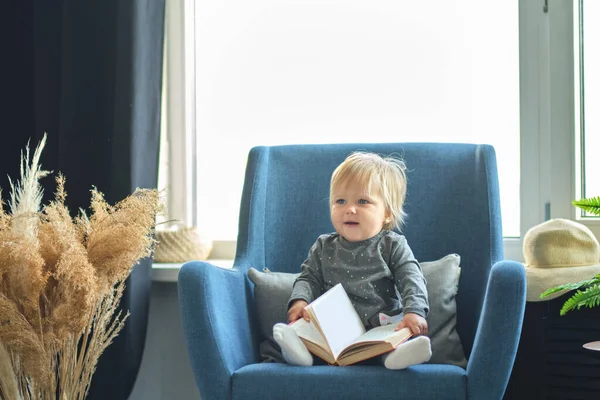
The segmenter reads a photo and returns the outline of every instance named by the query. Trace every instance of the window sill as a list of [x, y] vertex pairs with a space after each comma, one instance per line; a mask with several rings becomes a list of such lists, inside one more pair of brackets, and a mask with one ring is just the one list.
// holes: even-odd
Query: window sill
[[592, 216], [588, 216], [586, 217], [579, 217], [575, 219], [576, 222], [581, 223], [588, 226], [600, 226], [600, 217]]
[[[164, 282], [177, 283], [179, 271], [183, 263], [153, 263], [152, 268], [152, 282]], [[207, 262], [221, 268], [231, 268], [233, 265], [233, 260], [229, 259], [210, 259], [205, 261]]]

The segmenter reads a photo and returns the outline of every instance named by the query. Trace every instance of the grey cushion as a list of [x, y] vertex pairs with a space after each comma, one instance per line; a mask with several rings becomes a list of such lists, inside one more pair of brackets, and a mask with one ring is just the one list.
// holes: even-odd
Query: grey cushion
[[467, 363], [459, 336], [456, 330], [456, 303], [455, 298], [457, 291], [460, 272], [460, 256], [456, 254], [450, 254], [437, 261], [420, 263], [427, 283], [430, 309], [426, 319], [428, 324], [429, 336], [431, 340], [432, 356], [429, 363], [440, 364], [450, 364], [465, 367]]
[[[456, 328], [456, 304], [455, 299], [460, 271], [460, 256], [456, 254], [450, 254], [437, 261], [420, 263], [427, 283], [430, 309], [427, 319], [432, 349], [432, 356], [429, 363], [442, 364], [451, 364], [465, 367], [467, 362]], [[287, 322], [287, 303], [291, 294], [294, 281], [299, 274], [272, 272], [260, 272], [251, 267], [248, 272], [249, 278], [255, 285], [254, 290], [256, 307], [258, 315], [260, 330], [266, 340], [261, 343], [260, 350], [263, 361], [272, 362], [284, 362], [272, 337], [272, 326], [278, 322]]]

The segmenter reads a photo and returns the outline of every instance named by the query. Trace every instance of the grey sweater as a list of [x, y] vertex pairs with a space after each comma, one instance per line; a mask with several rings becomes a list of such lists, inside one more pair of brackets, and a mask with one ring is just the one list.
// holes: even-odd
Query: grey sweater
[[309, 303], [338, 283], [342, 284], [367, 330], [379, 325], [379, 312], [390, 316], [411, 312], [426, 318], [429, 309], [426, 283], [419, 264], [415, 258], [404, 236], [392, 231], [384, 230], [372, 238], [359, 242], [349, 242], [337, 233], [321, 235], [309, 251], [308, 257], [303, 264], [301, 275], [296, 279], [288, 307], [297, 299], [302, 299]]

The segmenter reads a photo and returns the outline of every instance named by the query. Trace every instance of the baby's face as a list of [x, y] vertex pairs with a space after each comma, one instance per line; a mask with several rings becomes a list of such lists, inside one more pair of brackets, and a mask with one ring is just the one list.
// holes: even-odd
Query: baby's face
[[374, 236], [380, 232], [387, 217], [383, 199], [378, 192], [372, 193], [368, 196], [364, 187], [356, 183], [348, 182], [348, 183], [335, 189], [333, 193], [333, 200], [331, 208], [331, 219], [336, 232], [349, 241], [354, 242], [365, 240]]

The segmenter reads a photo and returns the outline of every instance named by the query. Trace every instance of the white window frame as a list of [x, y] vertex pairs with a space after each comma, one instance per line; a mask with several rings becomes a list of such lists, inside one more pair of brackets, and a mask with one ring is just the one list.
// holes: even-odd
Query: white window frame
[[[549, 86], [552, 91], [550, 103], [553, 118], [551, 122], [552, 139], [558, 142], [553, 148], [553, 157], [568, 157], [568, 161], [562, 160], [562, 165], [558, 165], [554, 170], [552, 179], [561, 180], [560, 173], [569, 173], [571, 179], [568, 186], [565, 182], [556, 186], [552, 193], [553, 199], [560, 207], [553, 218], [567, 218], [572, 219], [589, 227], [596, 236], [600, 239], [600, 218], [588, 216], [583, 217], [580, 209], [576, 208], [572, 205], [572, 200], [582, 197], [581, 184], [582, 168], [580, 154], [581, 150], [579, 138], [580, 133], [576, 113], [576, 96], [579, 90], [579, 78], [576, 67], [578, 60], [578, 18], [577, 14], [578, 6], [578, 0], [553, 0], [549, 3], [550, 27], [550, 73]], [[568, 146], [568, 152], [561, 151], [561, 146]]]
[[[573, 0], [519, 0], [520, 128], [521, 172], [520, 176], [521, 238], [504, 238], [505, 258], [522, 261], [522, 238], [528, 229], [550, 218], [576, 219], [577, 215], [571, 203], [576, 194], [576, 152], [574, 109], [574, 83]], [[195, 0], [174, 0], [167, 2], [166, 66], [167, 96], [166, 104], [169, 170], [168, 205], [168, 218], [182, 220], [189, 224], [196, 224], [197, 216], [194, 209], [197, 168], [194, 162], [195, 134], [194, 111], [194, 66], [195, 58], [193, 42], [194, 24]], [[219, 241], [214, 243], [211, 259], [233, 259], [235, 252], [235, 241]], [[588, 219], [583, 223], [600, 228], [598, 221]]]
[[159, 179], [159, 190], [164, 190], [167, 202], [163, 220], [178, 220], [189, 226], [197, 226], [196, 193], [197, 178], [195, 116], [194, 73], [195, 65], [194, 42], [194, 0], [174, 0], [166, 2], [163, 89], [163, 103], [160, 163], [164, 173]]
[[[581, 93], [580, 88], [580, 80], [581, 78], [579, 70], [581, 61], [579, 52], [580, 40], [579, 24], [580, 0], [573, 0], [573, 46], [574, 68], [574, 125], [576, 141], [575, 157], [575, 163], [577, 170], [575, 177], [575, 191], [577, 200], [584, 197], [595, 197], [600, 195], [600, 193], [596, 193], [592, 192], [584, 193], [583, 186], [583, 179], [584, 175], [582, 172], [584, 167], [583, 160], [581, 137], [582, 135], [580, 121], [580, 97]], [[590, 226], [593, 231], [595, 229], [600, 230], [600, 217], [589, 214], [585, 215], [582, 209], [576, 208], [576, 217], [578, 221]], [[589, 104], [585, 109], [590, 110]], [[593, 75], [597, 71], [591, 71]]]

